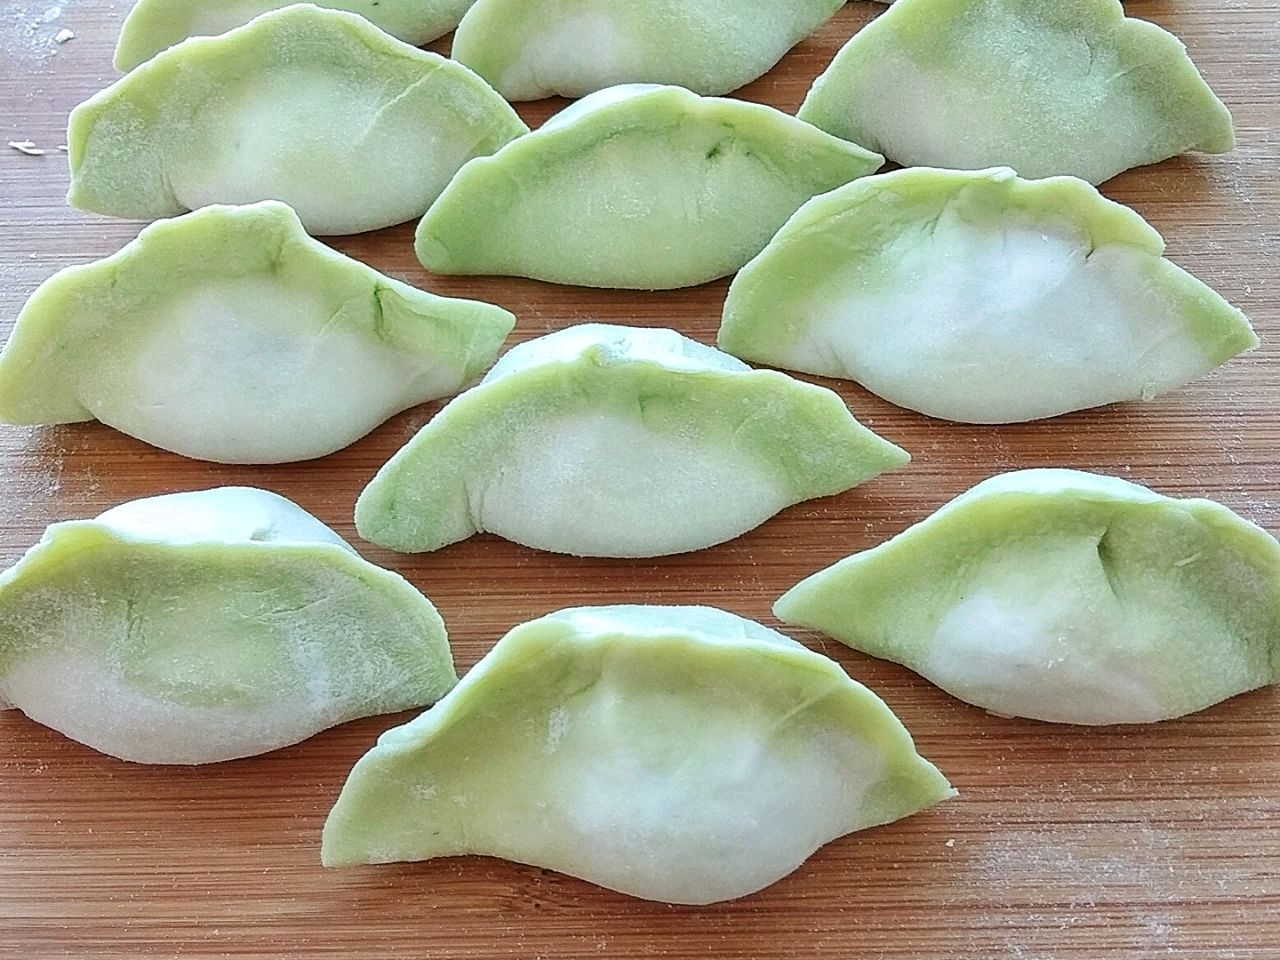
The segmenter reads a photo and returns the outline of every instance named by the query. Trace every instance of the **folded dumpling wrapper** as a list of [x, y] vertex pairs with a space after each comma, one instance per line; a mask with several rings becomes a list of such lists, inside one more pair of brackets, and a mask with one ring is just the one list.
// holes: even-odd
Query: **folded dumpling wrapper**
[[553, 869], [635, 896], [667, 902], [702, 904], [744, 896], [787, 876], [820, 846], [847, 833], [901, 819], [955, 794], [941, 772], [917, 754], [908, 731], [876, 695], [848, 677], [836, 663], [757, 623], [712, 608], [617, 606], [565, 610], [516, 627], [503, 638], [433, 710], [383, 735], [356, 765], [324, 827], [322, 859], [330, 867], [480, 853]]
[[[125, 19], [115, 50], [114, 65], [121, 72], [130, 70], [167, 48], [190, 37], [220, 34], [243, 24], [259, 15], [289, 5], [281, 0], [138, 0]], [[359, 14], [387, 33], [411, 45], [419, 46], [446, 34], [457, 26], [472, 0], [323, 0], [318, 6]]]
[[797, 116], [830, 132], [879, 151], [899, 164], [974, 169], [1007, 165], [1029, 179], [1068, 174], [1099, 184], [1132, 167], [1153, 163], [1192, 150], [1223, 154], [1234, 147], [1232, 117], [1198, 72], [1178, 39], [1152, 23], [1126, 17], [1119, 0], [900, 0], [854, 36], [815, 83]]
[[421, 216], [466, 160], [492, 152], [528, 131], [507, 102], [465, 66], [396, 40], [356, 14], [299, 4], [264, 14], [222, 35], [187, 39], [161, 53], [74, 109], [69, 119], [70, 204], [84, 210], [131, 219], [157, 219], [215, 203], [249, 203], [269, 198], [289, 203], [312, 234], [350, 234], [382, 228]]
[[350, 444], [394, 414], [410, 406], [457, 392], [487, 368], [516, 321], [506, 310], [484, 303], [439, 297], [400, 282], [337, 253], [307, 235], [294, 212], [277, 201], [241, 207], [213, 206], [150, 226], [117, 254], [98, 262], [66, 269], [46, 281], [27, 302], [0, 359], [0, 421], [16, 424], [66, 423], [97, 419], [149, 443], [190, 457], [230, 463], [276, 463], [324, 456]]
[[54, 523], [16, 565], [0, 575], [0, 703], [106, 754], [144, 763], [197, 764], [249, 756], [291, 744], [347, 720], [427, 705], [442, 696], [456, 680], [443, 622], [432, 604], [400, 576], [364, 561], [330, 529], [283, 497], [252, 488], [221, 488], [137, 500], [112, 508], [95, 519]]
[[616, 84], [637, 82], [675, 84], [705, 95], [722, 95], [745, 85], [771, 69], [791, 47], [820, 27], [844, 4], [842, 0], [596, 0], [477, 0], [463, 19], [454, 40], [453, 56], [476, 71], [509, 100], [532, 100], [555, 95], [580, 97]]
[[718, 341], [722, 349], [746, 360], [856, 381], [889, 401], [933, 416], [963, 422], [996, 423], [1026, 421], [1119, 401], [1149, 399], [1183, 385], [1259, 343], [1246, 317], [1208, 287], [1163, 257], [1164, 241], [1137, 213], [1103, 198], [1094, 187], [1074, 177], [1022, 181], [1008, 168], [971, 172], [913, 168], [856, 181], [808, 202], [733, 280]]
[[785, 622], [821, 631], [861, 651], [904, 664], [958, 698], [998, 714], [1073, 724], [1145, 723], [1182, 716], [1276, 681], [1280, 658], [1280, 543], [1215, 501], [1173, 499], [1120, 479], [1069, 470], [1043, 469], [1004, 474], [985, 481], [912, 528], [876, 548], [852, 556], [802, 581], [777, 602], [774, 613]]
[[415, 236], [418, 257], [430, 271], [447, 274], [504, 274], [591, 287], [663, 289], [696, 285], [733, 273], [754, 256], [794, 211], [809, 198], [877, 170], [882, 158], [767, 106], [717, 98], [703, 98], [676, 86], [624, 85], [592, 94], [556, 115], [538, 130], [515, 141], [492, 156], [468, 162], [424, 217]]
[[734, 358], [668, 330], [584, 324], [524, 343], [509, 351], [479, 384], [453, 400], [383, 467], [358, 499], [355, 517], [362, 538], [404, 552], [431, 551], [485, 530], [533, 548], [583, 556], [647, 557], [700, 549], [742, 535], [790, 504], [843, 491], [910, 460], [907, 453], [859, 424], [837, 394], [773, 371], [754, 371]]

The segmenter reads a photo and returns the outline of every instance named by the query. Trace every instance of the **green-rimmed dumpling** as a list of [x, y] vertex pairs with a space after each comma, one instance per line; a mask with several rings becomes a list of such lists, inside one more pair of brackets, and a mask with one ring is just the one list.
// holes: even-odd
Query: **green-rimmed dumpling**
[[420, 216], [467, 160], [492, 152], [528, 130], [509, 105], [474, 73], [455, 62], [397, 41], [355, 14], [300, 4], [267, 13], [219, 37], [185, 39], [72, 110], [68, 138], [72, 178], [68, 201], [83, 210], [136, 219], [167, 217], [210, 204], [282, 200], [293, 206], [311, 234], [347, 234], [381, 228]]
[[510, 100], [532, 100], [554, 95], [579, 97], [616, 84], [638, 82], [676, 84], [701, 94], [720, 95], [741, 87], [768, 71], [792, 46], [816, 30], [844, 4], [844, 0], [627, 0], [477, 0], [463, 19], [454, 41], [452, 56], [471, 67]]
[[478, 385], [453, 400], [380, 470], [358, 500], [355, 517], [362, 538], [404, 552], [431, 551], [485, 530], [533, 548], [583, 556], [644, 557], [693, 551], [739, 536], [793, 503], [841, 492], [909, 461], [908, 454], [857, 423], [837, 394], [773, 371], [754, 371], [734, 358], [668, 330], [590, 324], [572, 327], [512, 348]]
[[[114, 67], [127, 72], [172, 45], [193, 36], [217, 35], [243, 24], [263, 13], [289, 5], [281, 0], [138, 0], [124, 21], [115, 52]], [[326, 0], [317, 6], [360, 14], [387, 33], [411, 45], [420, 46], [447, 33], [456, 27], [472, 0]]]
[[1007, 168], [973, 172], [914, 168], [856, 181], [807, 203], [731, 284], [718, 341], [722, 349], [746, 360], [822, 375], [852, 379], [893, 403], [944, 419], [985, 423], [1025, 421], [1118, 401], [1150, 398], [1185, 384], [1259, 342], [1245, 317], [1208, 287], [1163, 257], [1164, 241], [1137, 213], [1101, 197], [1093, 186], [1074, 178], [1021, 181]]
[[493, 156], [468, 162], [422, 220], [415, 240], [420, 262], [437, 273], [514, 275], [581, 286], [662, 289], [696, 285], [734, 272], [755, 255], [804, 200], [876, 170], [883, 159], [766, 106], [698, 96], [678, 87], [629, 85], [594, 93], [558, 114], [537, 131], [508, 145]]
[[998, 476], [983, 482], [930, 517], [879, 547], [850, 557], [800, 583], [777, 602], [774, 613], [785, 622], [822, 631], [859, 650], [907, 665], [956, 697], [1000, 714], [1073, 724], [1143, 723], [1181, 716], [1276, 681], [1280, 652], [1280, 545], [1269, 534], [1211, 500], [1174, 500], [1120, 479], [1067, 470], [1031, 470]]
[[708, 903], [751, 894], [790, 873], [822, 845], [840, 836], [914, 813], [955, 794], [940, 772], [917, 754], [910, 735], [885, 704], [832, 661], [757, 623], [711, 608], [618, 606], [566, 610], [516, 627], [434, 708], [408, 724], [388, 731], [355, 766], [324, 828], [322, 858], [329, 867], [480, 853], [546, 867], [639, 897], [675, 903]]
[[44, 283], [27, 302], [0, 359], [0, 421], [17, 424], [63, 423], [97, 419], [147, 442], [194, 458], [237, 463], [275, 463], [323, 456], [350, 444], [397, 411], [456, 392], [490, 365], [515, 320], [506, 310], [487, 304], [438, 297], [382, 275], [308, 237], [294, 213], [282, 203], [267, 201], [247, 207], [214, 206], [145, 228], [137, 239], [105, 261], [65, 269]]
[[104, 753], [136, 762], [190, 764], [227, 760], [274, 750], [351, 719], [430, 704], [456, 681], [443, 623], [433, 605], [401, 577], [362, 560], [339, 536], [290, 501], [258, 489], [223, 488], [144, 499], [120, 505], [91, 520], [55, 523], [15, 566], [0, 575], [0, 706], [18, 708], [33, 719]]
[[1228, 152], [1234, 145], [1231, 115], [1202, 79], [1179, 40], [1150, 22], [1126, 18], [1119, 0], [900, 0], [851, 39], [815, 84], [797, 115], [833, 134], [862, 143], [901, 164], [976, 169], [1006, 165], [1031, 178], [1071, 174], [1098, 184], [1129, 168], [1159, 161], [1187, 151]]

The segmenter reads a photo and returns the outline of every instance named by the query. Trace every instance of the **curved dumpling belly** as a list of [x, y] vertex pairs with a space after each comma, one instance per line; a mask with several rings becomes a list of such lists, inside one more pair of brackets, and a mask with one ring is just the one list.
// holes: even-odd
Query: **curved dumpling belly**
[[231, 759], [277, 749], [347, 720], [427, 704], [445, 692], [455, 679], [443, 623], [433, 605], [401, 578], [362, 560], [333, 532], [284, 499], [260, 490], [227, 488], [134, 501], [91, 520], [56, 523], [18, 563], [0, 577], [0, 701], [97, 750], [136, 762], [193, 764]]
[[480, 384], [455, 399], [381, 469], [357, 502], [356, 521], [362, 537], [389, 548], [410, 551], [433, 550], [486, 529], [537, 548], [586, 556], [653, 556], [703, 548], [744, 533], [788, 504], [845, 490], [909, 460], [906, 453], [859, 424], [835, 394], [774, 372], [755, 371], [731, 357], [666, 330], [586, 324], [513, 347]]
[[1264, 531], [1210, 500], [1174, 500], [1118, 479], [1067, 470], [1029, 470], [993, 477], [885, 544], [846, 559], [798, 584], [778, 601], [774, 610], [783, 621], [824, 631], [855, 648], [905, 664], [959, 698], [1000, 714], [1074, 724], [1144, 723], [1181, 716], [1275, 681], [1280, 644], [1280, 544]]
[[1037, 419], [1112, 402], [1151, 398], [1189, 382], [1258, 342], [1246, 318], [1214, 291], [1161, 256], [1164, 241], [1137, 213], [1105, 199], [1091, 186], [1075, 178], [1023, 181], [1007, 168], [973, 172], [915, 168], [856, 181], [807, 203], [733, 281], [718, 340], [725, 350], [749, 360], [857, 381], [889, 401], [942, 419], [993, 424]]
[[477, 853], [548, 867], [636, 896], [678, 903], [707, 903], [742, 896], [780, 879], [832, 838], [912, 814], [955, 793], [940, 773], [917, 753], [908, 733], [876, 695], [847, 677], [835, 663], [752, 621], [710, 608], [617, 606], [565, 610], [520, 626], [508, 633], [437, 708], [386, 734], [354, 768], [325, 826], [321, 857], [330, 867]]

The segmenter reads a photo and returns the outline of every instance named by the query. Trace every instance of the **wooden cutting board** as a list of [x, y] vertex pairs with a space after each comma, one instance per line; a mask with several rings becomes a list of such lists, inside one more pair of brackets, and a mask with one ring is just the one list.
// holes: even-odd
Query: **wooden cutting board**
[[[0, 716], [0, 958], [359, 958], [856, 957], [868, 960], [1274, 960], [1280, 956], [1280, 692], [1258, 691], [1183, 720], [1143, 728], [1071, 729], [993, 717], [951, 699], [904, 669], [801, 635], [884, 696], [961, 793], [934, 811], [830, 844], [791, 877], [746, 900], [702, 909], [645, 903], [546, 871], [476, 857], [332, 873], [317, 864], [320, 825], [352, 762], [400, 715], [357, 722], [265, 757], [195, 769], [145, 768], [100, 756], [12, 712]], [[1228, 157], [1179, 159], [1113, 179], [1104, 192], [1135, 207], [1167, 236], [1170, 255], [1247, 311], [1265, 342], [1262, 349], [1162, 401], [1088, 412], [1034, 425], [982, 428], [944, 424], [893, 407], [851, 385], [836, 385], [862, 420], [916, 455], [911, 467], [841, 496], [795, 507], [738, 541], [688, 556], [637, 562], [579, 560], [543, 554], [483, 536], [427, 556], [400, 556], [359, 544], [366, 557], [404, 573], [436, 602], [448, 622], [460, 668], [470, 666], [511, 625], [565, 606], [619, 602], [708, 603], [769, 623], [771, 600], [805, 574], [894, 534], [990, 473], [1029, 466], [1063, 466], [1111, 472], [1173, 494], [1212, 496], [1274, 531], [1280, 530], [1280, 363], [1280, 132], [1280, 1], [1270, 0], [1134, 0], [1126, 9], [1177, 32], [1236, 117], [1240, 147]], [[67, 210], [64, 132], [68, 109], [115, 78], [109, 61], [125, 0], [14, 0], [0, 7], [0, 140], [33, 140], [47, 156], [0, 150], [0, 315], [6, 328], [29, 293], [54, 270], [114, 253], [140, 226]], [[434, 404], [403, 414], [348, 450], [317, 462], [270, 468], [214, 466], [167, 455], [95, 424], [48, 429], [0, 428], [0, 560], [11, 563], [51, 521], [90, 516], [124, 499], [221, 484], [255, 484], [287, 495], [350, 537], [352, 501], [371, 474], [437, 409]], [[336, 247], [404, 280], [441, 292], [494, 300], [519, 314], [519, 340], [585, 320], [670, 326], [711, 343], [726, 284], [660, 294], [583, 291], [524, 281], [429, 277], [415, 264], [410, 225], [336, 242]], [[792, 111], [839, 46], [880, 8], [858, 1], [741, 95]], [[541, 102], [520, 110], [535, 125], [561, 105]]]

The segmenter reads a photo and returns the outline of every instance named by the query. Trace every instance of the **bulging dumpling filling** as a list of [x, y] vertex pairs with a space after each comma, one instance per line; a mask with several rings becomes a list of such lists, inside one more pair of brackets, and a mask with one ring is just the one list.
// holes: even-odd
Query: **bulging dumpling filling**
[[271, 198], [289, 203], [312, 234], [349, 234], [381, 228], [421, 216], [466, 160], [490, 153], [528, 130], [507, 103], [475, 74], [456, 62], [401, 43], [356, 14], [298, 4], [264, 14], [221, 36], [188, 39], [161, 53], [71, 111], [68, 134], [72, 180], [67, 202], [78, 208], [119, 217], [155, 220], [214, 203], [249, 203]]
[[1175, 500], [1119, 479], [1067, 470], [1031, 470], [997, 476], [982, 483], [888, 543], [846, 559], [800, 583], [777, 602], [774, 613], [785, 622], [822, 631], [859, 650], [907, 665], [956, 697], [998, 714], [1075, 724], [1147, 723], [1185, 715], [1276, 681], [1280, 652], [1280, 545], [1269, 534], [1211, 500]]
[[676, 84], [708, 96], [729, 93], [765, 73], [794, 45], [822, 25], [843, 5], [844, 0], [642, 0], [620, 4], [614, 0], [477, 0], [459, 26], [452, 51], [455, 58], [471, 67], [510, 100], [531, 100], [556, 95], [579, 97], [616, 84], [639, 82]]
[[1210, 288], [1162, 257], [1164, 241], [1137, 213], [1101, 197], [1093, 187], [1073, 177], [1023, 181], [1007, 168], [970, 172], [914, 168], [854, 182], [808, 202], [731, 284], [718, 341], [723, 349], [743, 359], [820, 375], [852, 379], [893, 403], [937, 417], [965, 422], [996, 423], [1032, 420], [1117, 401], [1146, 400], [1185, 384], [1259, 342], [1245, 317]]
[[[118, 70], [129, 71], [165, 49], [190, 37], [220, 34], [243, 24], [263, 13], [289, 5], [283, 0], [138, 0], [125, 19], [115, 51], [114, 64]], [[326, 0], [317, 6], [359, 14], [394, 37], [415, 46], [420, 46], [445, 34], [456, 27], [472, 0]]]
[[878, 169], [882, 158], [763, 105], [698, 96], [678, 87], [631, 85], [600, 91], [565, 109], [540, 128], [489, 157], [468, 162], [422, 220], [416, 235], [417, 256], [428, 269], [445, 274], [504, 274], [584, 286], [663, 290], [699, 284], [733, 273], [756, 254], [805, 200]]
[[443, 622], [432, 604], [400, 576], [365, 562], [335, 533], [286, 499], [254, 488], [224, 488], [131, 501], [90, 520], [55, 523], [18, 563], [0, 576], [0, 705], [19, 708], [31, 718], [106, 754], [136, 762], [190, 764], [227, 760], [271, 751], [352, 719], [431, 704], [456, 682]]
[[787, 506], [807, 499], [839, 493], [909, 461], [907, 453], [858, 424], [837, 394], [776, 372], [754, 371], [736, 359], [668, 330], [589, 324], [569, 328], [512, 348], [478, 385], [452, 401], [383, 467], [356, 503], [356, 523], [362, 537], [385, 547], [408, 552], [433, 550], [485, 530], [538, 549], [585, 556], [643, 557], [697, 550], [744, 534]]
[[479, 853], [546, 867], [639, 897], [677, 903], [708, 903], [748, 895], [791, 873], [820, 846], [843, 835], [913, 814], [954, 794], [944, 776], [918, 754], [907, 731], [880, 698], [848, 677], [836, 663], [757, 623], [711, 608], [618, 606], [565, 610], [520, 626], [508, 633], [439, 705], [404, 726], [388, 731], [355, 766], [324, 828], [322, 858], [331, 867]]
[[275, 463], [324, 456], [354, 442], [390, 416], [410, 406], [457, 392], [490, 365], [515, 320], [506, 310], [488, 304], [439, 297], [396, 281], [309, 238], [288, 206], [270, 200], [246, 207], [212, 207], [150, 226], [116, 255], [92, 264], [65, 269], [44, 283], [27, 302], [0, 359], [0, 421], [17, 424], [63, 423], [97, 419], [149, 443], [194, 458], [237, 463]]
[[1007, 164], [1029, 179], [1069, 174], [1098, 184], [1129, 168], [1156, 162], [1192, 150], [1223, 154], [1235, 145], [1230, 113], [1204, 81], [1178, 39], [1150, 22], [1125, 17], [1119, 0], [901, 0], [852, 37], [811, 90], [797, 116], [834, 134], [861, 143], [903, 165], [979, 169]]

